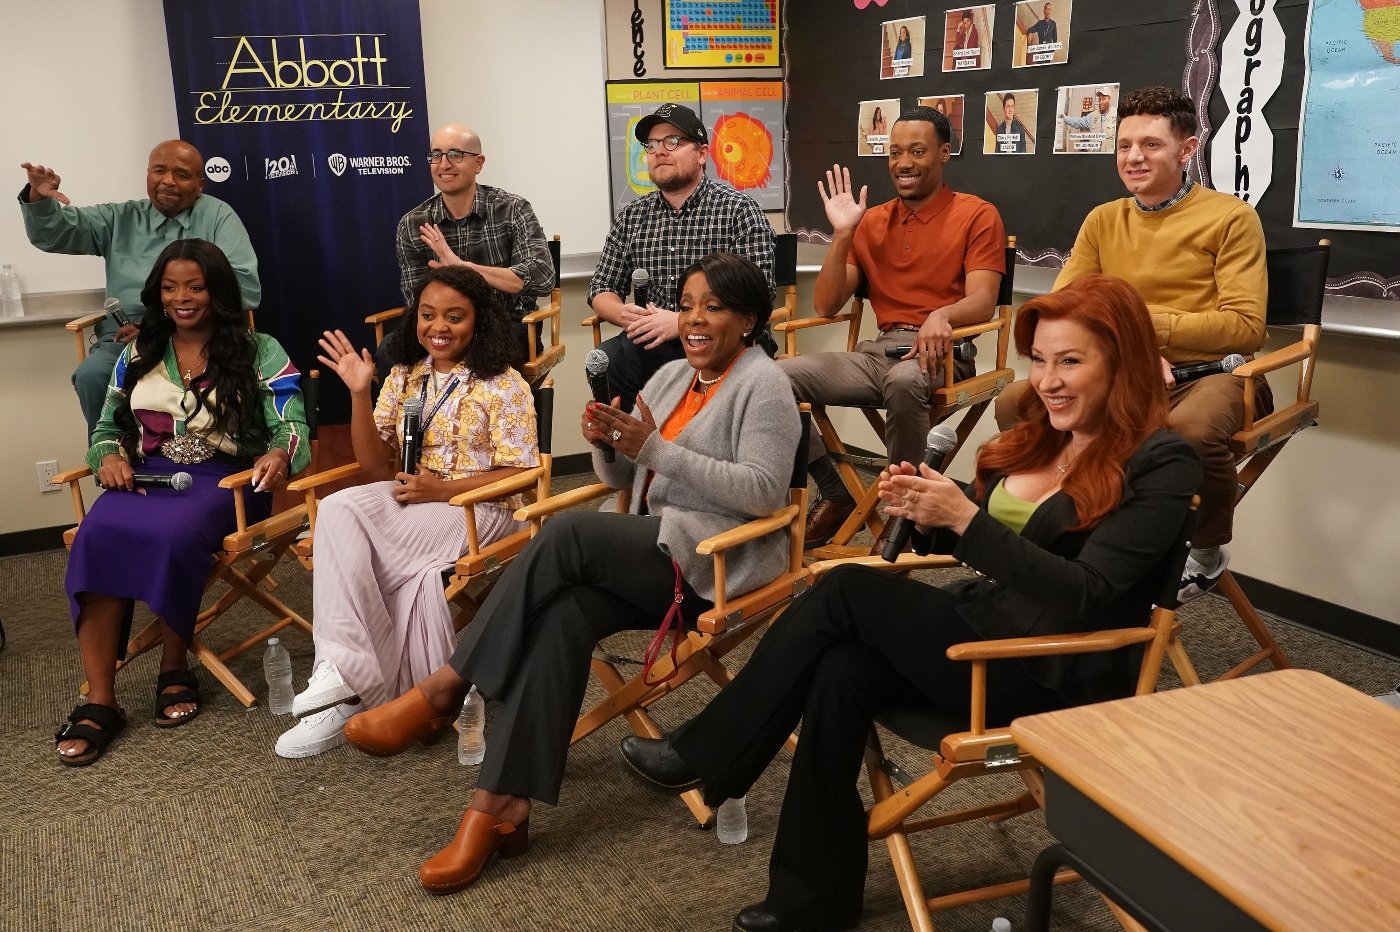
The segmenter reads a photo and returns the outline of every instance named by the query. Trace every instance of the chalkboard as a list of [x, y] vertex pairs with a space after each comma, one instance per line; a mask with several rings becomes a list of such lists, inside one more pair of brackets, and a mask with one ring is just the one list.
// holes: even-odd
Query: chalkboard
[[[1060, 266], [1086, 213], [1099, 203], [1125, 195], [1111, 155], [1056, 155], [1049, 144], [1055, 132], [1055, 98], [1058, 87], [1119, 84], [1124, 91], [1154, 83], [1185, 89], [1196, 102], [1205, 144], [1228, 110], [1216, 91], [1215, 48], [1239, 14], [1234, 0], [1073, 0], [1068, 63], [1027, 68], [1011, 67], [1017, 3], [997, 1], [991, 43], [992, 67], [986, 70], [941, 73], [945, 40], [944, 12], [970, 6], [963, 2], [823, 0], [789, 4], [786, 28], [789, 225], [805, 241], [826, 242], [830, 232], [815, 184], [834, 162], [850, 167], [855, 182], [869, 186], [872, 205], [893, 197], [885, 158], [857, 156], [857, 114], [861, 102], [899, 97], [902, 107], [912, 106], [920, 96], [964, 95], [967, 111], [964, 145], [945, 170], [951, 187], [980, 195], [998, 206], [1008, 232], [1017, 236], [1021, 263]], [[1400, 254], [1396, 234], [1293, 228], [1292, 223], [1300, 105], [1303, 83], [1307, 0], [1277, 0], [1276, 10], [1286, 38], [1282, 84], [1263, 111], [1275, 134], [1273, 184], [1257, 206], [1271, 246], [1311, 243], [1324, 236], [1333, 241], [1330, 291], [1368, 297], [1400, 298]], [[1038, 88], [1041, 104], [1033, 132], [1041, 142], [1033, 156], [983, 155], [983, 96], [990, 91]], [[916, 16], [926, 17], [923, 76], [881, 80], [881, 24]], [[1209, 172], [1204, 148], [1189, 169], [1198, 180]]]

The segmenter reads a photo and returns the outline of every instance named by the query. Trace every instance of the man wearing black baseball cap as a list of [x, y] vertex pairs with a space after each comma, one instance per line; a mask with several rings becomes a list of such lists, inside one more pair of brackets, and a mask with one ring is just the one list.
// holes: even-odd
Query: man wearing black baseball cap
[[[762, 271], [773, 289], [773, 230], [756, 202], [749, 196], [704, 177], [709, 150], [707, 128], [693, 109], [679, 104], [666, 104], [637, 122], [634, 133], [645, 152], [648, 176], [659, 189], [627, 205], [614, 219], [589, 289], [589, 304], [600, 317], [622, 328], [623, 333], [604, 342], [601, 347], [609, 356], [610, 395], [621, 396], [623, 409], [631, 410], [638, 389], [665, 363], [685, 356], [678, 338], [677, 315], [673, 310], [680, 271], [712, 252], [731, 252], [752, 260]], [[650, 287], [645, 307], [627, 301], [636, 270], [644, 270]]]

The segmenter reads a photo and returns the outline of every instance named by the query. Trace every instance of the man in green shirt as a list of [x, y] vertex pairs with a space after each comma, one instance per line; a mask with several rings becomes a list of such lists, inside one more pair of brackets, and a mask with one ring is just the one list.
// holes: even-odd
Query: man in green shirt
[[139, 295], [160, 251], [177, 239], [197, 238], [211, 241], [224, 252], [236, 272], [246, 308], [257, 308], [261, 295], [256, 258], [245, 227], [229, 204], [202, 194], [205, 180], [202, 156], [192, 145], [178, 139], [159, 143], [149, 155], [147, 174], [147, 199], [74, 208], [59, 190], [60, 177], [51, 167], [23, 162], [28, 183], [18, 196], [28, 239], [44, 252], [103, 256], [106, 268], [106, 295], [118, 300], [134, 326], [120, 328], [109, 317], [96, 325], [97, 343], [73, 374], [73, 382], [90, 435], [101, 413], [108, 382], [123, 345], [134, 338], [145, 311]]

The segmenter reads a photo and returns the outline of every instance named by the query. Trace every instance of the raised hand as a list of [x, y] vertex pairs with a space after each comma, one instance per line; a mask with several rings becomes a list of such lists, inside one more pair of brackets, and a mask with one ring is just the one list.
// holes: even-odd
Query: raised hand
[[828, 220], [832, 227], [833, 233], [848, 233], [854, 231], [866, 211], [867, 187], [862, 185], [858, 199], [854, 196], [849, 170], [833, 164], [832, 170], [827, 171], [825, 186], [819, 179], [818, 186]]
[[342, 331], [323, 331], [323, 336], [318, 342], [325, 354], [317, 357], [322, 364], [336, 373], [342, 380], [352, 395], [368, 393], [375, 374], [375, 364], [369, 349], [357, 351]]
[[420, 224], [420, 240], [434, 252], [436, 258], [429, 261], [429, 267], [436, 268], [449, 265], [463, 265], [468, 264], [453, 252], [447, 243], [445, 237], [436, 224]]
[[64, 203], [68, 203], [68, 199], [59, 193], [60, 177], [53, 169], [42, 165], [25, 162], [20, 166], [27, 171], [27, 179], [30, 187], [29, 200], [32, 204], [43, 198], [50, 198], [57, 197]]

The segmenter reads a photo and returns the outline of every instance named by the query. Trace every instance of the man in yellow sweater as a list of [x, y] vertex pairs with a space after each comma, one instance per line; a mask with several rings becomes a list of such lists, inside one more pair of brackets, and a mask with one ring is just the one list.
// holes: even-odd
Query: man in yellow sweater
[[[1202, 461], [1201, 509], [1181, 589], [1183, 601], [1197, 596], [1215, 585], [1229, 558], [1222, 545], [1230, 541], [1237, 477], [1228, 441], [1243, 421], [1243, 381], [1229, 374], [1213, 374], [1177, 386], [1172, 366], [1254, 353], [1264, 343], [1267, 290], [1264, 234], [1255, 210], [1239, 199], [1193, 183], [1183, 171], [1198, 148], [1196, 116], [1191, 101], [1168, 87], [1147, 87], [1125, 94], [1118, 106], [1117, 169], [1131, 196], [1100, 205], [1084, 221], [1065, 266], [1054, 284], [1057, 289], [1084, 275], [1105, 272], [1133, 283], [1148, 304], [1162, 357], [1161, 366], [1172, 409], [1170, 428], [1193, 443]], [[1003, 429], [1016, 421], [1018, 402], [1026, 394], [1023, 382], [1012, 386], [997, 399], [996, 416]], [[1272, 397], [1261, 378], [1256, 388], [1261, 413], [1272, 409]]]

